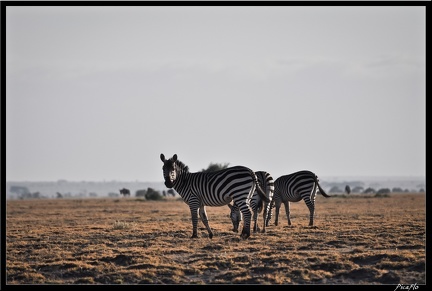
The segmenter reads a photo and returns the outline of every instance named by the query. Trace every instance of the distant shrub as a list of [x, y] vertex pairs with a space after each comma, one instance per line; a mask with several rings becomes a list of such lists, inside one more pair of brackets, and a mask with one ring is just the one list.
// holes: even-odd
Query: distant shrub
[[219, 170], [226, 169], [229, 165], [229, 163], [222, 164], [214, 163], [210, 163], [207, 169], [202, 169], [201, 173], [202, 172], [214, 172]]
[[389, 188], [383, 188], [379, 189], [376, 193], [377, 194], [387, 194], [391, 192]]
[[349, 194], [351, 193], [351, 189], [349, 185], [346, 185], [345, 187], [345, 191], [348, 195]]
[[365, 189], [363, 193], [366, 194], [368, 194], [372, 193], [372, 194], [376, 193], [376, 190], [374, 188], [368, 187], [370, 188]]
[[157, 191], [149, 187], [146, 192], [145, 195], [146, 200], [154, 200], [158, 201], [159, 200], [163, 200], [163, 198], [161, 194]]
[[135, 196], [145, 198], [145, 200], [155, 200], [157, 201], [162, 200], [164, 199], [160, 192], [155, 190], [154, 189], [149, 187], [147, 190], [141, 189], [143, 190], [137, 190]]
[[358, 186], [354, 187], [351, 191], [353, 193], [362, 193], [364, 191], [364, 187], [360, 186]]
[[145, 197], [146, 191], [147, 190], [142, 189], [144, 190], [137, 190], [135, 194], [136, 197]]

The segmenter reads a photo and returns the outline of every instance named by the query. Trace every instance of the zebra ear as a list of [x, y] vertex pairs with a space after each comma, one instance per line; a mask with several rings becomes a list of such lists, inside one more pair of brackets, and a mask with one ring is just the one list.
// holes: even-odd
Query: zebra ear
[[172, 159], [174, 163], [177, 159], [177, 154], [174, 154], [173, 158]]
[[160, 158], [162, 161], [163, 162], [167, 161], [166, 160], [164, 154], [161, 153]]

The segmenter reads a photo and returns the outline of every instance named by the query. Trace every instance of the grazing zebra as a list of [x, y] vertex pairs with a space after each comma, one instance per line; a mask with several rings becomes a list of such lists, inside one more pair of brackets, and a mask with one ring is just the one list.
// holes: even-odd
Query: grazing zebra
[[123, 195], [124, 197], [126, 196], [130, 196], [130, 190], [128, 189], [124, 188], [119, 190], [120, 191], [120, 195]]
[[213, 238], [213, 233], [209, 225], [205, 206], [223, 206], [228, 204], [232, 201], [238, 206], [243, 215], [244, 219], [243, 229], [241, 234], [241, 238], [246, 239], [250, 236], [250, 227], [251, 213], [248, 206], [250, 200], [256, 188], [264, 201], [269, 202], [269, 200], [259, 185], [256, 176], [252, 170], [243, 166], [237, 166], [228, 168], [213, 172], [202, 172], [190, 173], [188, 167], [179, 160], [175, 153], [171, 159], [166, 159], [162, 153], [160, 157], [164, 164], [162, 168], [166, 187], [176, 190], [190, 209], [192, 219], [193, 233], [191, 238], [197, 238], [198, 213], [209, 234], [209, 238]]
[[300, 171], [287, 175], [281, 176], [274, 181], [275, 190], [274, 193], [273, 198], [270, 204], [270, 208], [266, 224], [271, 218], [271, 210], [275, 205], [275, 225], [278, 225], [279, 210], [282, 202], [284, 204], [288, 221], [288, 225], [291, 225], [290, 214], [290, 202], [297, 202], [303, 199], [310, 211], [310, 217], [309, 226], [313, 226], [314, 213], [315, 209], [315, 201], [317, 189], [318, 188], [320, 193], [325, 197], [332, 197], [326, 193], [320, 186], [318, 178], [313, 172], [304, 170], [305, 171]]
[[[270, 203], [266, 202], [263, 202], [257, 191], [255, 191], [250, 202], [250, 206], [253, 212], [253, 217], [254, 223], [253, 232], [260, 231], [259, 227], [257, 223], [258, 214], [264, 209], [263, 214], [263, 227], [262, 231], [264, 234], [267, 221], [267, 214], [270, 209]], [[258, 181], [262, 189], [264, 189], [266, 195], [271, 202], [273, 196], [274, 190], [274, 181], [272, 176], [268, 172], [262, 171], [255, 172], [258, 179]], [[227, 204], [231, 211], [230, 215], [233, 225], [233, 231], [238, 233], [238, 228], [241, 220], [242, 220], [240, 211], [236, 204]]]

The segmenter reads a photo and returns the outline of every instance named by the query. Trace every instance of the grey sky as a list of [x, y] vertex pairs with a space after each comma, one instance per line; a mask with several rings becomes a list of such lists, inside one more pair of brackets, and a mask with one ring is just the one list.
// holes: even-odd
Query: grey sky
[[119, 180], [124, 181], [162, 181], [160, 153], [170, 158], [174, 153], [194, 172], [206, 168], [211, 162], [247, 166], [255, 170], [268, 170], [274, 177], [305, 169], [316, 172], [318, 176], [425, 176], [425, 7], [350, 7], [219, 7], [103, 7], [43, 7], [7, 6], [6, 11], [6, 177], [7, 181], [54, 181], [60, 179], [79, 181]]

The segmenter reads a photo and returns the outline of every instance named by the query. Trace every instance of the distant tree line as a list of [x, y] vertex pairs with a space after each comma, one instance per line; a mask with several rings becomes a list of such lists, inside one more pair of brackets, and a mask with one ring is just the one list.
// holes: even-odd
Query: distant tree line
[[[371, 187], [365, 188], [361, 186], [355, 186], [352, 188], [348, 185], [345, 186], [344, 191], [335, 185], [330, 188], [329, 193], [362, 194], [377, 194], [400, 193], [405, 193], [416, 192], [416, 190], [403, 189], [399, 187], [389, 188], [381, 188], [377, 190]], [[137, 190], [134, 196], [144, 198], [147, 200], [162, 200], [169, 196], [175, 197], [177, 194], [174, 189], [163, 190], [161, 194], [161, 192], [149, 187], [150, 188]], [[17, 194], [19, 199], [42, 198], [46, 198], [38, 192], [31, 193], [27, 187], [15, 186], [10, 186], [10, 192]], [[229, 163], [210, 163], [206, 169], [202, 169], [201, 172], [212, 172], [226, 169], [229, 165]], [[62, 194], [57, 191], [57, 198], [71, 197], [71, 193]], [[119, 197], [118, 193], [110, 192], [107, 197]], [[96, 193], [92, 192], [88, 195], [91, 197], [98, 197]], [[424, 188], [422, 188], [417, 192], [425, 192]]]
[[[395, 187], [391, 189], [389, 188], [379, 188], [377, 191], [375, 188], [369, 187], [365, 189], [361, 186], [357, 186], [351, 189], [349, 185], [346, 185], [344, 191], [342, 190], [337, 186], [333, 186], [329, 191], [329, 193], [344, 193], [348, 194], [352, 193], [365, 194], [378, 194], [399, 193], [406, 193], [417, 192], [416, 190], [403, 189], [399, 187]], [[422, 187], [418, 192], [425, 192], [425, 191]]]

